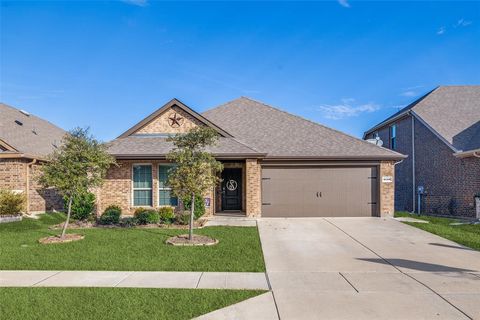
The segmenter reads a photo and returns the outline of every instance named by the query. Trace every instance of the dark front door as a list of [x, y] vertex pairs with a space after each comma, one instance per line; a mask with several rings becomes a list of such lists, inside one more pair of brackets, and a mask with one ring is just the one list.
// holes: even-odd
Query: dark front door
[[239, 168], [228, 168], [223, 170], [222, 175], [222, 210], [242, 210], [242, 170]]

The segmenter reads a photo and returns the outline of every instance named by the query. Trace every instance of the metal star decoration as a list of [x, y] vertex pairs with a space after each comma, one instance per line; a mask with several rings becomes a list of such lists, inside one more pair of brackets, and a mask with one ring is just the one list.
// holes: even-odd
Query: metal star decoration
[[173, 113], [169, 115], [168, 120], [169, 124], [172, 128], [176, 128], [181, 126], [183, 123], [184, 118], [180, 116], [180, 115], [176, 113]]

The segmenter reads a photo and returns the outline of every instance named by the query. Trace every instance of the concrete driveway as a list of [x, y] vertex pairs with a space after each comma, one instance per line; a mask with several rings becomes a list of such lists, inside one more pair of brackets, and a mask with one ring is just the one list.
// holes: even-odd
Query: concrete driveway
[[480, 319], [480, 253], [434, 235], [401, 223], [390, 218], [329, 218], [265, 219], [258, 222], [268, 276], [280, 319]]

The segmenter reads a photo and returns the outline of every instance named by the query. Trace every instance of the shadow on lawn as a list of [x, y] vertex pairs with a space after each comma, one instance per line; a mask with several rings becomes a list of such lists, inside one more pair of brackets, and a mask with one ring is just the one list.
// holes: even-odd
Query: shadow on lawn
[[415, 260], [399, 259], [385, 259], [388, 261], [378, 258], [356, 258], [359, 260], [370, 262], [383, 264], [388, 265], [392, 265], [398, 267], [421, 271], [432, 272], [472, 272], [476, 270], [474, 270], [459, 268], [436, 264], [414, 261]]

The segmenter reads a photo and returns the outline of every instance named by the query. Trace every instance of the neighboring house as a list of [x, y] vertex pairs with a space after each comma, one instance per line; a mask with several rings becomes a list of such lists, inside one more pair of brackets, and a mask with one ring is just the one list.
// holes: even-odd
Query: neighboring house
[[395, 210], [418, 211], [418, 187], [424, 187], [424, 193], [421, 197], [420, 209], [422, 213], [438, 215], [448, 215], [470, 217], [475, 217], [474, 196], [480, 193], [480, 86], [440, 86], [367, 131], [363, 134], [365, 139], [373, 139], [377, 137], [383, 141], [383, 146], [409, 156], [404, 161], [396, 166]]
[[26, 206], [28, 212], [43, 212], [49, 210], [62, 209], [63, 205], [61, 197], [52, 189], [43, 189], [36, 180], [39, 168], [46, 159], [47, 155], [53, 151], [60, 143], [65, 133], [65, 131], [47, 121], [21, 110], [12, 107], [0, 102], [0, 188], [26, 194], [27, 203]]
[[173, 195], [166, 182], [170, 164], [164, 158], [173, 145], [165, 140], [169, 135], [184, 133], [195, 126], [207, 126], [216, 130], [220, 138], [217, 145], [209, 149], [224, 166], [221, 185], [205, 194], [206, 214], [240, 214], [250, 216], [279, 217], [330, 216], [380, 216], [394, 214], [394, 163], [406, 157], [399, 153], [383, 148], [247, 98], [242, 97], [201, 114], [174, 99], [109, 143], [109, 152], [116, 157], [119, 166], [110, 167], [105, 183], [97, 194], [98, 201], [97, 208], [100, 214], [108, 205], [116, 204], [121, 206], [125, 214], [132, 214], [137, 207], [177, 206], [180, 202]]

